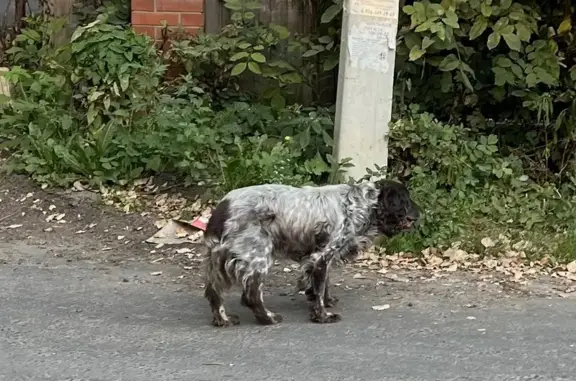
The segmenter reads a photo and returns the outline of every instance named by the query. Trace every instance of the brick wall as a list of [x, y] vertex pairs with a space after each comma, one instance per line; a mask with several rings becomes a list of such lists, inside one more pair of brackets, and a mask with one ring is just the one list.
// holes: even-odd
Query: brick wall
[[132, 17], [131, 22], [135, 31], [142, 33], [147, 34], [157, 40], [161, 39], [162, 20], [164, 20], [169, 26], [175, 28], [180, 27], [190, 33], [194, 33], [199, 29], [204, 28], [204, 0], [131, 0]]

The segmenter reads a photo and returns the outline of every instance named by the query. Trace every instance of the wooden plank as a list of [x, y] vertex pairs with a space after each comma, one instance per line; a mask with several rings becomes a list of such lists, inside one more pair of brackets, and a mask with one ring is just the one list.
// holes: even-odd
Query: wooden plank
[[207, 33], [216, 34], [220, 32], [223, 27], [226, 23], [228, 18], [228, 12], [224, 5], [223, 1], [219, 0], [205, 0], [204, 13], [205, 11], [205, 32]]

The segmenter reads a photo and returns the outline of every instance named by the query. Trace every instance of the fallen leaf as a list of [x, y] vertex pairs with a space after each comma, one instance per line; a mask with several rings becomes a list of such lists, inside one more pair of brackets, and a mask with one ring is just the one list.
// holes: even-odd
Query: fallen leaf
[[385, 304], [383, 305], [378, 305], [372, 306], [372, 309], [378, 311], [386, 310], [390, 308], [390, 306], [389, 304]]
[[486, 238], [482, 238], [481, 243], [485, 248], [490, 248], [495, 246], [496, 244], [496, 242], [489, 237], [484, 237]]
[[158, 271], [156, 272], [151, 272], [150, 275], [153, 276], [157, 276], [162, 275], [162, 271]]
[[466, 319], [469, 320], [476, 320], [476, 317], [472, 316], [467, 316]]
[[353, 278], [356, 279], [366, 279], [366, 277], [364, 275], [357, 273], [355, 274], [354, 274]]
[[451, 272], [453, 272], [457, 270], [458, 268], [458, 264], [456, 263], [454, 263], [451, 265], [447, 268], [446, 267], [446, 271]]
[[182, 249], [177, 249], [176, 252], [178, 254], [182, 254], [191, 253], [192, 251], [191, 249], [187, 248], [180, 248]]
[[571, 273], [576, 273], [576, 260], [571, 262], [566, 265], [566, 269]]
[[292, 272], [292, 269], [287, 267], [286, 266], [283, 270], [283, 272], [288, 273]]
[[7, 227], [9, 229], [14, 229], [19, 228], [23, 226], [22, 224], [14, 224]]

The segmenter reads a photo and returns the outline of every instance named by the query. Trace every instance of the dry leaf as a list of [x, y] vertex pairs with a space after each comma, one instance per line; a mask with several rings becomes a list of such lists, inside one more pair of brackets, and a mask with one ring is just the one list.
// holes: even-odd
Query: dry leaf
[[456, 263], [454, 263], [451, 265], [447, 268], [446, 267], [446, 271], [451, 272], [453, 272], [457, 270], [458, 268], [458, 264]]
[[162, 271], [158, 271], [156, 272], [151, 272], [150, 275], [153, 276], [158, 276], [162, 274]]
[[495, 246], [496, 244], [496, 242], [489, 237], [484, 237], [486, 238], [482, 238], [481, 243], [485, 248], [490, 248]]
[[566, 269], [571, 273], [576, 273], [576, 260], [571, 262], [566, 265]]
[[386, 310], [390, 308], [390, 306], [389, 304], [385, 304], [383, 305], [378, 305], [372, 306], [372, 309], [378, 311]]
[[9, 229], [14, 229], [19, 228], [23, 226], [22, 224], [14, 224], [7, 227]]

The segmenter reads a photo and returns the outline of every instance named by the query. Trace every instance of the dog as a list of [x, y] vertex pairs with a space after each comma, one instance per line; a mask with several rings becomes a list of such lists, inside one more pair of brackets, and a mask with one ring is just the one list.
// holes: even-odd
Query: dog
[[299, 284], [310, 302], [310, 320], [319, 323], [331, 323], [341, 320], [341, 314], [328, 312], [326, 308], [333, 307], [338, 300], [330, 296], [328, 273], [333, 261], [347, 262], [354, 260], [361, 251], [373, 243], [374, 238], [380, 234], [391, 236], [411, 230], [420, 217], [419, 207], [411, 198], [408, 189], [400, 183], [388, 180], [360, 184], [294, 187], [285, 185], [273, 184], [251, 186], [230, 191], [218, 204], [208, 222], [204, 235], [205, 252], [204, 256], [205, 297], [209, 302], [213, 317], [213, 325], [220, 327], [240, 324], [238, 316], [227, 314], [223, 302], [223, 293], [235, 284], [241, 284], [243, 291], [240, 304], [251, 309], [257, 321], [265, 325], [276, 324], [283, 320], [282, 316], [267, 309], [263, 300], [263, 283], [276, 258], [287, 258], [300, 263], [302, 272]]

